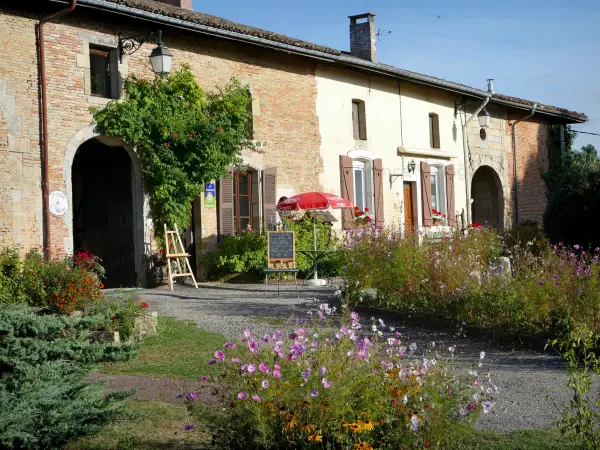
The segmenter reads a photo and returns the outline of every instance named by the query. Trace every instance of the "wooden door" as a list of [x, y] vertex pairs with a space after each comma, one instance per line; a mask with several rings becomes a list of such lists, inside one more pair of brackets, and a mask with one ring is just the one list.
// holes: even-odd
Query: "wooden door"
[[413, 191], [412, 184], [408, 183], [404, 183], [404, 219], [405, 229], [407, 234], [414, 232], [414, 214], [413, 195]]

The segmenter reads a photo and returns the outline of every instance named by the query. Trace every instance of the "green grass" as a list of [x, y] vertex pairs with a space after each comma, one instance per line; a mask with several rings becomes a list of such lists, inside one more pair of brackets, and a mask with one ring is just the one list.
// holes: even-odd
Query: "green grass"
[[116, 449], [120, 450], [165, 449], [210, 449], [211, 435], [199, 428], [188, 431], [184, 431], [184, 424], [193, 423], [184, 405], [177, 405], [167, 404], [156, 401], [129, 401], [128, 405], [133, 418], [118, 422], [105, 428], [97, 435], [79, 439], [68, 444], [65, 450], [97, 450]]
[[456, 436], [450, 439], [452, 443], [448, 448], [458, 449], [489, 450], [527, 450], [580, 449], [584, 447], [572, 436], [563, 436], [558, 429], [522, 430], [509, 433], [503, 433], [479, 430], [460, 429], [452, 433]]
[[226, 339], [222, 335], [205, 331], [197, 328], [191, 323], [179, 321], [168, 317], [159, 317], [158, 328], [159, 332], [157, 336], [146, 339], [140, 347], [139, 358], [129, 361], [101, 365], [97, 370], [109, 374], [116, 374], [191, 379], [197, 380], [203, 375], [211, 375], [214, 368], [207, 365], [208, 360], [213, 359], [216, 349], [221, 349]]

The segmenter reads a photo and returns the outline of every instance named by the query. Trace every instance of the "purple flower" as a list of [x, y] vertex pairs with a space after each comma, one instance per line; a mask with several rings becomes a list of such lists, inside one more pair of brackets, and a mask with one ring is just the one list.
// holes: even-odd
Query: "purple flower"
[[255, 394], [250, 398], [256, 402], [260, 402], [262, 400], [261, 397]]
[[259, 365], [259, 370], [264, 373], [268, 372], [269, 370], [268, 364], [262, 363], [260, 364]]
[[266, 335], [263, 337], [263, 341], [266, 343], [270, 342], [269, 341], [269, 337], [270, 336]]
[[248, 373], [252, 373], [251, 374], [256, 372], [256, 365], [252, 364], [248, 364], [247, 369]]
[[209, 366], [215, 365], [217, 361], [213, 359], [214, 360], [210, 360], [208, 363]]
[[259, 346], [259, 342], [255, 339], [250, 339], [247, 344], [250, 351], [250, 352], [255, 353]]
[[310, 396], [314, 398], [319, 396], [320, 394], [319, 390], [317, 389], [312, 389], [310, 392]]
[[176, 397], [176, 399], [179, 399], [184, 397], [184, 394], [178, 394]]
[[576, 290], [577, 295], [581, 295], [582, 293], [582, 288], [578, 287]]
[[202, 382], [207, 382], [207, 378], [206, 376], [202, 376], [201, 379]]
[[321, 376], [326, 375], [324, 374], [328, 371], [327, 370], [325, 366], [321, 366], [319, 369], [319, 375]]
[[223, 345], [224, 348], [230, 348], [234, 345], [230, 342], [225, 342]]
[[195, 428], [195, 425], [193, 424], [185, 424], [184, 426], [184, 430], [187, 431], [189, 431]]
[[329, 381], [324, 377], [323, 377], [321, 381], [322, 381], [322, 384], [325, 389], [329, 389], [332, 385], [333, 384]]
[[553, 277], [555, 280], [559, 278], [558, 274], [554, 274]]
[[311, 374], [311, 370], [309, 368], [301, 373], [301, 376], [304, 380], [305, 381], [309, 378]]
[[299, 335], [304, 336], [306, 334], [306, 330], [302, 329], [304, 328], [300, 328], [296, 330], [296, 333]]
[[539, 283], [540, 286], [543, 286], [544, 285], [544, 281], [540, 280]]
[[359, 314], [353, 311], [353, 312], [350, 313], [350, 316], [352, 321], [358, 321], [359, 319]]
[[199, 396], [198, 392], [191, 392], [187, 394], [187, 398], [191, 400], [196, 400], [200, 397]]
[[277, 369], [273, 371], [273, 376], [277, 379], [278, 379], [282, 378], [282, 374], [279, 369], [278, 371]]
[[296, 339], [298, 335], [297, 334], [292, 332], [292, 333], [289, 334], [289, 338], [290, 340], [294, 340]]
[[576, 250], [580, 249], [580, 246], [577, 244], [575, 244], [574, 247]]
[[265, 380], [262, 381], [261, 385], [263, 389], [267, 389], [270, 385], [269, 381], [265, 379]]
[[248, 396], [247, 393], [246, 393], [242, 391], [237, 394], [237, 398], [241, 400], [243, 400], [247, 399]]
[[215, 358], [219, 359], [220, 360], [224, 360], [225, 356], [224, 352], [220, 350], [219, 350], [214, 353]]
[[232, 358], [231, 362], [234, 363], [242, 363], [242, 360], [239, 358]]

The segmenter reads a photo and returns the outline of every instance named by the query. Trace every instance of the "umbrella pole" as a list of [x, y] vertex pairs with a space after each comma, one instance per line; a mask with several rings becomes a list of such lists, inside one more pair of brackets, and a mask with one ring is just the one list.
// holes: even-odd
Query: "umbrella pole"
[[314, 257], [314, 278], [315, 282], [318, 278], [317, 269], [317, 254], [316, 252], [317, 248], [317, 244], [316, 223], [316, 218], [313, 217], [313, 232], [314, 248], [315, 252]]

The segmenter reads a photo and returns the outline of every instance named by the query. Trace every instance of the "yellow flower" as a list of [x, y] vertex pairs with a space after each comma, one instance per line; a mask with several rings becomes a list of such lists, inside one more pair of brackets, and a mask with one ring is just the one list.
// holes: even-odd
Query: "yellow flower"
[[361, 426], [360, 423], [348, 422], [344, 422], [343, 426], [347, 428], [354, 433], [359, 433], [363, 431]]
[[313, 434], [308, 436], [308, 440], [314, 442], [322, 442], [322, 435], [318, 434]]
[[300, 429], [305, 432], [309, 433], [313, 431], [314, 430], [314, 426], [310, 424], [306, 423], [300, 425]]
[[359, 422], [359, 426], [360, 425], [362, 430], [365, 431], [371, 431], [374, 429], [375, 425], [375, 423], [370, 419], [365, 422]]
[[355, 449], [358, 450], [373, 450], [373, 446], [366, 442], [360, 441], [358, 442], [360, 443], [355, 444]]

